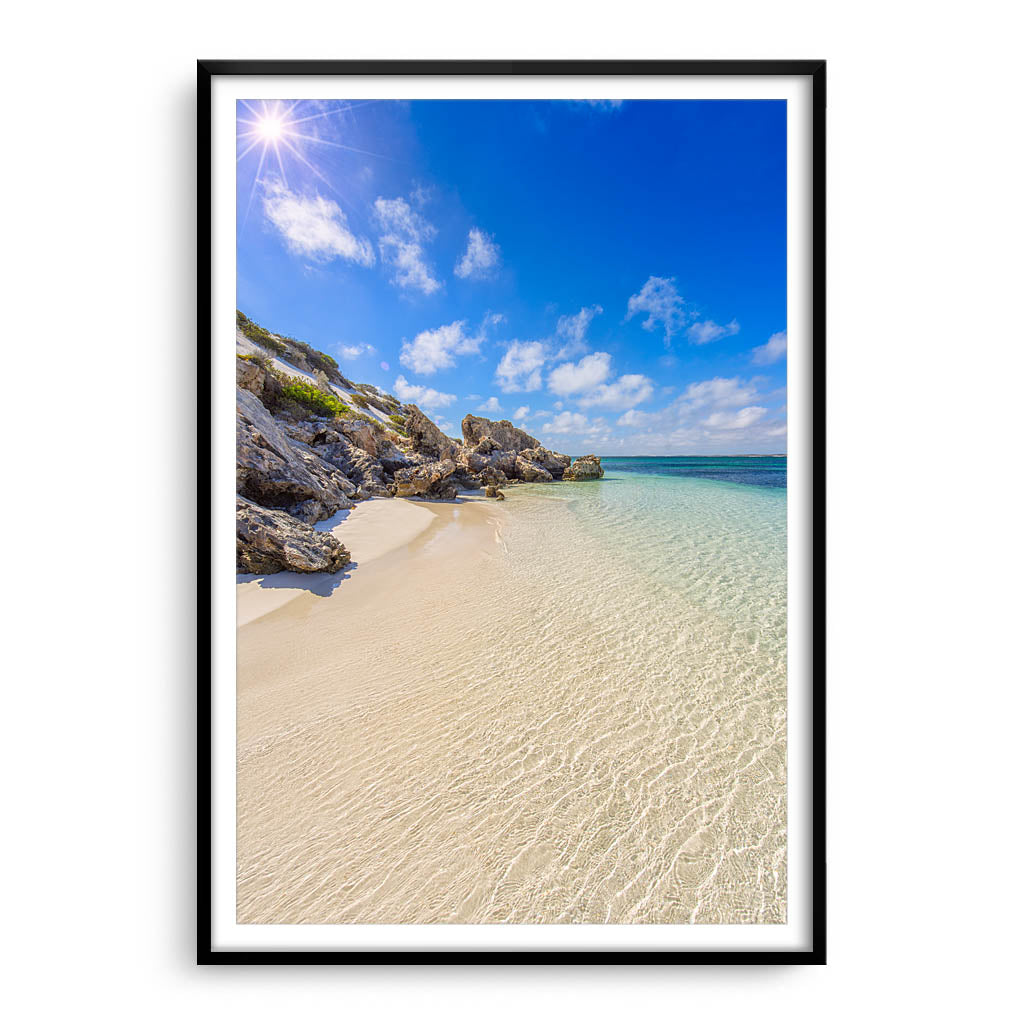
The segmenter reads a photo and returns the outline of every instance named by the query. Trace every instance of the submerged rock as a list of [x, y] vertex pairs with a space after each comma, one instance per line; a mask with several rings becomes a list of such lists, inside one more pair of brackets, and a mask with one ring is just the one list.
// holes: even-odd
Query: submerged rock
[[579, 458], [566, 469], [563, 478], [567, 481], [577, 481], [594, 480], [603, 477], [604, 471], [599, 457], [591, 454]]
[[305, 573], [314, 572], [336, 572], [350, 561], [350, 553], [331, 533], [319, 532], [285, 512], [262, 508], [243, 498], [237, 498], [236, 503], [236, 564], [238, 572], [268, 574], [288, 570]]
[[485, 496], [489, 498], [494, 498], [500, 501], [505, 499], [505, 495], [500, 491], [496, 485], [492, 484], [488, 484], [485, 489]]

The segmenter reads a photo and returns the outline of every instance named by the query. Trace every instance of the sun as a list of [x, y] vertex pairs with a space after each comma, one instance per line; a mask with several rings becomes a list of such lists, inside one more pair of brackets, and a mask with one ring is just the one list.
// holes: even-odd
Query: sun
[[282, 135], [284, 127], [282, 121], [273, 117], [264, 117], [256, 124], [256, 132], [262, 139], [270, 141], [279, 139]]
[[251, 162], [255, 164], [243, 225], [247, 220], [257, 190], [263, 180], [265, 171], [274, 175], [288, 186], [286, 163], [295, 174], [311, 174], [344, 200], [335, 183], [326, 176], [313, 160], [317, 151], [324, 147], [382, 159], [389, 159], [385, 154], [375, 153], [346, 144], [340, 126], [351, 111], [374, 101], [370, 100], [357, 103], [328, 101], [329, 105], [322, 102], [298, 100], [287, 102], [280, 100], [240, 100], [237, 121], [238, 165], [252, 153]]

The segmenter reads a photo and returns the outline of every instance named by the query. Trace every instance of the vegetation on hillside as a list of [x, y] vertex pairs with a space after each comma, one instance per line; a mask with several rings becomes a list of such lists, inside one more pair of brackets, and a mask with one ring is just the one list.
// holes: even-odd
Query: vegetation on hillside
[[236, 324], [246, 338], [278, 355], [284, 355], [287, 351], [287, 346], [264, 328], [253, 322], [240, 310], [236, 310]]
[[315, 414], [334, 417], [352, 415], [352, 409], [336, 397], [304, 379], [280, 374], [281, 392], [283, 396]]

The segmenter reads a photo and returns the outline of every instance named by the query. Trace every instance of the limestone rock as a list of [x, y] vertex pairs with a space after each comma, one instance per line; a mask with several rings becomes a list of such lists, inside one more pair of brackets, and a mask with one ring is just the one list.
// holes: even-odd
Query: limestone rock
[[567, 481], [574, 481], [595, 480], [603, 477], [604, 471], [598, 456], [591, 454], [579, 458], [565, 471], [563, 479]]
[[413, 452], [430, 456], [435, 459], [441, 459], [443, 451], [453, 444], [452, 440], [446, 435], [415, 405], [408, 405], [409, 413], [406, 418], [404, 426], [411, 443]]
[[500, 491], [496, 485], [492, 484], [487, 484], [485, 491], [485, 496], [489, 498], [494, 498], [498, 501], [505, 500], [505, 495]]
[[378, 454], [378, 432], [371, 424], [364, 420], [342, 420], [332, 422], [332, 429], [346, 438], [354, 445], [372, 457], [376, 458]]
[[543, 466], [529, 460], [520, 455], [515, 459], [515, 473], [516, 477], [527, 482], [551, 482], [553, 478], [552, 474], [546, 470]]
[[350, 561], [350, 552], [330, 533], [317, 531], [286, 513], [262, 508], [242, 498], [236, 499], [236, 563], [238, 572], [269, 574], [287, 570], [302, 572], [337, 572]]
[[385, 436], [376, 441], [376, 456], [386, 473], [394, 474], [399, 470], [418, 464], [422, 461], [428, 461], [425, 456], [411, 456], [400, 448], [392, 441]]
[[237, 357], [236, 362], [236, 385], [252, 393], [258, 398], [262, 398], [264, 392], [266, 373], [262, 366], [254, 360]]
[[527, 449], [540, 448], [540, 441], [515, 426], [508, 420], [494, 421], [468, 414], [463, 419], [461, 427], [465, 443], [469, 446], [475, 446], [485, 438], [494, 441], [500, 449], [517, 453]]
[[453, 500], [458, 492], [456, 481], [452, 479], [459, 469], [457, 465], [452, 459], [445, 459], [423, 465], [401, 470], [395, 474], [395, 496], [400, 497], [410, 497], [417, 496], [441, 500]]
[[[236, 388], [236, 486], [239, 494], [264, 507], [290, 509], [311, 500], [320, 504], [319, 518], [327, 518], [338, 510], [352, 507], [353, 486], [341, 470], [323, 461], [307, 447], [290, 439], [254, 394], [242, 388]], [[310, 514], [313, 506], [304, 506], [306, 514]]]
[[544, 468], [554, 479], [562, 479], [564, 473], [571, 463], [571, 456], [553, 452], [541, 446], [524, 450], [520, 453], [521, 457]]
[[315, 446], [314, 450], [320, 459], [341, 471], [344, 476], [356, 484], [363, 495], [374, 496], [383, 496], [388, 493], [381, 463], [364, 451], [351, 443], [348, 439], [339, 435], [338, 440]]

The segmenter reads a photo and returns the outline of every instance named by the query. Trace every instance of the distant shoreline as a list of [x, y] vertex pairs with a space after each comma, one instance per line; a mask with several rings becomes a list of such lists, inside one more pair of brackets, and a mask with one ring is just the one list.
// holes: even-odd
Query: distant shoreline
[[731, 454], [699, 455], [681, 454], [661, 455], [621, 455], [602, 454], [598, 456], [603, 460], [608, 459], [640, 458], [653, 459], [683, 458], [702, 459], [745, 458], [757, 459], [770, 458], [788, 458], [787, 453], [769, 454]]

